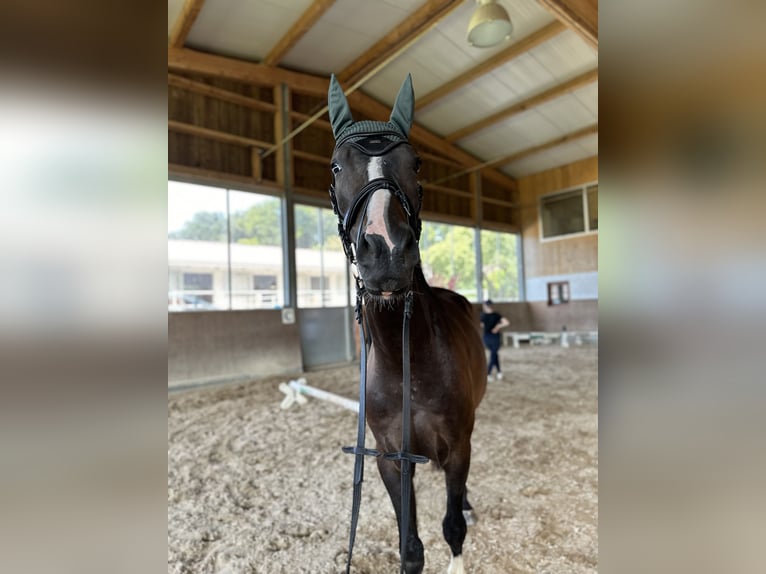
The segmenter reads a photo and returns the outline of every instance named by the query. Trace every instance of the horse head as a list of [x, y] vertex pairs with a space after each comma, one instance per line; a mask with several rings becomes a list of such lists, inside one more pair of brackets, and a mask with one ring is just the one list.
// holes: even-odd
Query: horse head
[[339, 231], [348, 259], [357, 266], [360, 279], [369, 294], [389, 299], [410, 289], [415, 268], [420, 262], [418, 242], [420, 233], [420, 212], [422, 192], [417, 180], [420, 159], [408, 140], [414, 112], [414, 96], [411, 77], [406, 78], [397, 97], [388, 122], [370, 121], [354, 121], [346, 98], [336, 78], [332, 76], [328, 95], [329, 114], [336, 143], [332, 160], [333, 183], [330, 189], [331, 202], [339, 220]]

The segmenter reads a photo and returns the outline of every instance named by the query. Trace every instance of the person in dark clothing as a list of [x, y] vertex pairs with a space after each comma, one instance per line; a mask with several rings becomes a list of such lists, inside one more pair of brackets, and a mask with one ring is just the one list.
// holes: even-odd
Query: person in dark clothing
[[483, 305], [483, 311], [480, 319], [483, 329], [483, 339], [485, 347], [490, 351], [490, 358], [488, 364], [488, 381], [492, 381], [492, 368], [496, 368], [497, 373], [496, 376], [497, 380], [502, 379], [502, 372], [500, 366], [498, 352], [500, 345], [500, 330], [509, 325], [509, 321], [505, 317], [494, 311], [492, 300], [486, 300]]

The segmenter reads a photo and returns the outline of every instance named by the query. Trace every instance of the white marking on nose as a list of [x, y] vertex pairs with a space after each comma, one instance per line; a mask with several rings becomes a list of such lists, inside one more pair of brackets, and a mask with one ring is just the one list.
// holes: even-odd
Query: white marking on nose
[[374, 179], [383, 177], [382, 162], [382, 157], [378, 156], [373, 156], [370, 160], [367, 167], [368, 175], [368, 182]]
[[386, 243], [390, 251], [393, 251], [394, 244], [389, 234], [385, 218], [389, 205], [391, 195], [386, 188], [375, 191], [372, 195], [369, 202], [367, 210], [367, 224], [365, 228], [366, 235], [378, 235], [382, 237]]
[[[388, 210], [390, 198], [390, 193], [384, 188], [374, 192], [369, 201], [366, 215], [367, 217], [367, 224], [365, 228], [365, 234], [376, 234], [382, 236], [390, 251], [393, 251], [394, 244], [389, 234], [385, 217]], [[368, 176], [368, 181], [383, 177], [383, 161], [381, 156], [375, 156], [369, 159], [367, 168]]]

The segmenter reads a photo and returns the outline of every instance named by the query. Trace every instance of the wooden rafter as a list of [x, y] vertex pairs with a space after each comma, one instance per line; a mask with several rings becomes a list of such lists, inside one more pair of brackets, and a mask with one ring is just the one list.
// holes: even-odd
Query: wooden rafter
[[274, 112], [277, 109], [275, 104], [264, 102], [248, 96], [220, 88], [172, 74], [168, 74], [168, 85], [203, 95], [217, 98], [218, 99], [260, 111]]
[[571, 79], [501, 110], [483, 119], [447, 135], [445, 139], [449, 142], [455, 142], [500, 121], [527, 110], [598, 80], [598, 68], [584, 73]]
[[461, 0], [429, 0], [398, 24], [387, 34], [357, 58], [337, 75], [340, 82], [345, 85], [353, 83], [374, 67], [390, 53], [394, 52], [414, 38], [424, 34], [461, 4]]
[[598, 51], [598, 0], [538, 0], [539, 3], [569, 28], [576, 32], [579, 35], [591, 46]]
[[335, 0], [315, 0], [291, 27], [289, 31], [280, 39], [265, 58], [262, 63], [266, 65], [273, 66], [277, 65], [284, 56], [311, 28], [332, 5], [334, 4]]
[[256, 63], [243, 61], [186, 49], [168, 48], [168, 68], [174, 72], [196, 73], [210, 77], [223, 78], [246, 83], [264, 86], [274, 86], [285, 82], [292, 90], [302, 93], [314, 95], [327, 95], [329, 81], [325, 78]]
[[488, 73], [501, 65], [557, 35], [567, 29], [564, 25], [556, 20], [529, 35], [462, 74], [431, 92], [416, 100], [416, 109], [421, 109], [439, 99], [461, 88], [476, 79]]
[[170, 48], [182, 48], [190, 31], [196, 19], [204, 4], [205, 0], [186, 0], [175, 22], [170, 34], [169, 41]]
[[244, 147], [252, 147], [266, 149], [271, 143], [230, 133], [173, 120], [168, 120], [168, 130], [211, 139], [225, 143], [237, 145]]

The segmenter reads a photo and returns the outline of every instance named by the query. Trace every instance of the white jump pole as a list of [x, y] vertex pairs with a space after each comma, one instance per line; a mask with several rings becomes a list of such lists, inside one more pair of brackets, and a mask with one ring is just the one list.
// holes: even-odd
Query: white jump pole
[[290, 381], [287, 386], [284, 383], [280, 384], [280, 390], [287, 395], [282, 404], [282, 408], [287, 408], [294, 402], [305, 403], [305, 398], [300, 395], [305, 395], [322, 400], [327, 401], [357, 413], [359, 412], [359, 402], [316, 388], [307, 385], [305, 379], [301, 379]]

